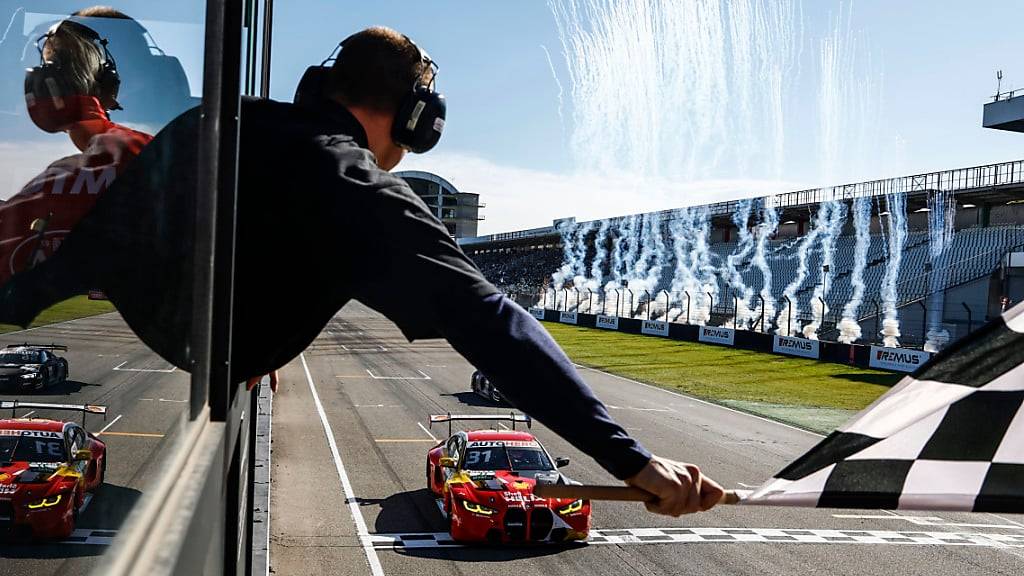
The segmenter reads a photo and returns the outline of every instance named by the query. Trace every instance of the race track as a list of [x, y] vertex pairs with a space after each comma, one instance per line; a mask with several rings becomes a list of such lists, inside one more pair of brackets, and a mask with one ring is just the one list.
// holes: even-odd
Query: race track
[[[331, 575], [404, 574], [431, 575], [527, 575], [718, 574], [780, 575], [805, 574], [1020, 574], [1024, 568], [1024, 520], [1021, 516], [764, 508], [733, 506], [678, 519], [650, 515], [639, 504], [597, 502], [591, 544], [569, 547], [452, 547], [444, 536], [441, 515], [425, 488], [425, 453], [448, 428], [427, 428], [428, 414], [450, 412], [508, 412], [469, 393], [471, 367], [442, 340], [408, 343], [388, 320], [355, 303], [347, 305], [301, 357], [283, 369], [281, 390], [274, 399], [271, 529], [271, 568], [275, 574]], [[757, 485], [819, 440], [817, 435], [599, 372], [584, 370], [583, 374], [622, 424], [655, 453], [700, 464], [705, 472], [732, 489]], [[605, 483], [614, 480], [587, 457], [537, 423], [532, 429], [554, 456], [568, 456], [573, 461], [564, 472], [582, 482]]]
[[[102, 404], [108, 407], [107, 417], [88, 415], [85, 428], [94, 433], [102, 431], [100, 437], [108, 446], [108, 460], [105, 483], [98, 489], [80, 519], [75, 535], [66, 542], [30, 543], [6, 540], [0, 544], [4, 576], [39, 576], [55, 574], [84, 574], [97, 565], [129, 512], [153, 478], [169, 472], [160, 468], [161, 458], [167, 454], [182, 415], [187, 409], [189, 374], [175, 369], [146, 348], [133, 334], [117, 314], [106, 314], [0, 336], [0, 345], [23, 342], [63, 344], [69, 346], [66, 353], [60, 352], [69, 362], [69, 382], [61, 387], [34, 393], [13, 394], [7, 390], [0, 392], [0, 399], [79, 404], [86, 403]], [[80, 413], [21, 409], [16, 414], [81, 421]], [[10, 410], [0, 415], [10, 418]]]

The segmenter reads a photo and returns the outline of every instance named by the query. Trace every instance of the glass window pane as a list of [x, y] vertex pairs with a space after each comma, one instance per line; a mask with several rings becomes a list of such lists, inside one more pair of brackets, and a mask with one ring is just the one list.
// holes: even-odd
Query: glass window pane
[[[90, 458], [70, 464], [82, 477], [57, 474], [71, 486], [69, 495], [49, 511], [28, 511], [23, 478], [49, 482], [40, 474], [0, 475], [0, 515], [18, 538], [4, 564], [10, 572], [55, 573], [70, 570], [82, 573], [103, 563], [103, 554], [135, 504], [164, 472], [160, 463], [173, 450], [179, 427], [188, 414], [196, 188], [199, 136], [198, 107], [203, 92], [205, 0], [121, 1], [112, 9], [64, 1], [0, 2], [0, 324], [0, 401], [106, 407], [106, 414], [48, 407], [13, 408], [0, 412], [0, 437], [45, 450], [49, 430], [60, 440], [64, 421], [82, 422], [89, 437], [75, 437]], [[98, 530], [104, 534], [85, 547], [60, 544], [70, 536], [88, 537]], [[41, 350], [49, 357], [44, 365], [34, 362]]]

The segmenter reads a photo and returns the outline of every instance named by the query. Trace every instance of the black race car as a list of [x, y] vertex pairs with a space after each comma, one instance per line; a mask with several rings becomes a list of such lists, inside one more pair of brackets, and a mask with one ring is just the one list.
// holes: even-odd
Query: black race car
[[0, 349], [0, 389], [12, 389], [17, 391], [32, 390], [39, 390], [61, 384], [67, 381], [69, 373], [69, 367], [66, 359], [56, 355], [55, 351], [67, 351], [66, 346], [51, 344], [37, 344], [24, 343], [7, 345]]
[[471, 381], [471, 388], [473, 392], [495, 403], [506, 405], [510, 404], [496, 387], [495, 388], [481, 372], [477, 370], [472, 374]]

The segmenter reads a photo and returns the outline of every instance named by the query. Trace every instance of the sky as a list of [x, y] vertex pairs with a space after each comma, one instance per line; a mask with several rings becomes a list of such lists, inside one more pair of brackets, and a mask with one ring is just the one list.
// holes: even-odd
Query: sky
[[[342, 2], [335, 0], [293, 0], [275, 3], [271, 93], [275, 99], [290, 101], [304, 67], [321, 61], [346, 35], [370, 25], [388, 25], [413, 37], [440, 64], [439, 87], [449, 100], [448, 119], [441, 143], [429, 154], [408, 156], [399, 168], [435, 171], [463, 191], [479, 193], [485, 205], [480, 234], [546, 226], [558, 218], [592, 219], [857, 181], [913, 174], [1024, 158], [1024, 136], [981, 128], [982, 106], [996, 90], [995, 70], [1004, 70], [1003, 88], [1024, 87], [1024, 37], [1017, 28], [1024, 9], [1018, 0], [992, 0], [983, 3], [874, 0], [733, 0], [551, 0], [557, 8], [592, 3], [605, 10], [579, 16], [575, 22], [599, 39], [583, 47], [563, 44], [574, 37], [563, 12], [561, 26], [548, 0], [485, 1], [465, 0]], [[788, 33], [772, 23], [754, 44], [768, 51], [745, 70], [734, 57], [708, 56], [702, 29], [687, 6], [721, 7], [745, 3], [792, 4]], [[146, 21], [160, 46], [181, 59], [197, 94], [201, 55], [196, 13], [177, 22]], [[672, 24], [643, 44], [623, 22], [628, 14], [608, 15], [608, 6], [649, 8], [645, 18]], [[780, 62], [786, 64], [778, 97], [778, 118], [763, 113], [772, 93], [763, 67]], [[799, 55], [786, 59], [775, 45], [784, 37]], [[824, 74], [828, 46], [833, 46], [832, 75]], [[673, 77], [688, 84], [670, 85]]]

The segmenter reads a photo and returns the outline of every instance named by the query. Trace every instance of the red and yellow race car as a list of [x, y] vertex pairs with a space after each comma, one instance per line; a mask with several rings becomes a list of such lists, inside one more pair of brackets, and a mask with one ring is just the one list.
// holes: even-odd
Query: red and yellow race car
[[570, 462], [567, 458], [552, 459], [533, 435], [524, 431], [500, 430], [451, 431], [451, 422], [488, 420], [531, 423], [527, 416], [515, 414], [505, 416], [483, 415], [431, 415], [431, 424], [448, 422], [450, 436], [428, 451], [426, 470], [427, 484], [448, 524], [451, 537], [458, 542], [478, 542], [498, 544], [578, 541], [588, 538], [591, 521], [591, 504], [588, 500], [548, 499], [535, 496], [532, 489], [539, 483], [573, 483], [557, 470]]
[[[45, 538], [65, 538], [73, 532], [80, 513], [90, 501], [92, 493], [102, 484], [106, 466], [106, 445], [77, 423], [38, 418], [13, 418], [7, 419], [0, 419], [0, 534], [18, 537]], [[93, 405], [75, 405], [9, 401], [1, 401], [0, 409], [32, 408], [39, 410], [70, 410], [96, 414], [106, 414], [106, 407]]]

